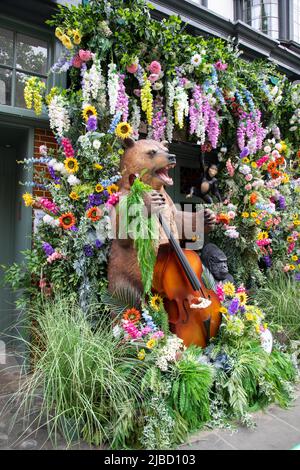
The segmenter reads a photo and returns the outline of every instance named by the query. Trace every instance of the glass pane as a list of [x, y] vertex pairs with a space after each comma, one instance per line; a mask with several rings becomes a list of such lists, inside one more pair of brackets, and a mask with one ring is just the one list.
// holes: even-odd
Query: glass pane
[[43, 41], [25, 35], [19, 34], [17, 36], [17, 58], [16, 63], [18, 68], [31, 72], [34, 72], [46, 75], [47, 73], [47, 60], [48, 56], [47, 49], [47, 43]]
[[11, 99], [12, 79], [12, 71], [4, 68], [0, 68], [0, 104], [5, 105], [11, 105]]
[[12, 66], [13, 64], [13, 33], [14, 32], [0, 28], [0, 63], [5, 65], [9, 65]]
[[[24, 91], [25, 83], [27, 79], [30, 75], [24, 73], [18, 72], [16, 72], [16, 80], [15, 101], [15, 106], [17, 107], [26, 108], [24, 97]], [[46, 82], [46, 78], [42, 81]]]

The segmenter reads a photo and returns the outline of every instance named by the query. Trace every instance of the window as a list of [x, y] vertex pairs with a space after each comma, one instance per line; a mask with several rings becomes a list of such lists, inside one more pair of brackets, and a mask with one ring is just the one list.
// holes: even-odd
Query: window
[[278, 0], [243, 0], [242, 5], [242, 9], [243, 21], [252, 27], [270, 36], [276, 40], [279, 36], [279, 17]]
[[293, 40], [299, 43], [300, 43], [300, 0], [293, 0]]
[[33, 37], [0, 27], [0, 105], [7, 105], [16, 107], [25, 108], [25, 103], [23, 95], [25, 81], [28, 76], [37, 76], [41, 78], [46, 82], [47, 78], [47, 71], [49, 67], [49, 47], [47, 42]]

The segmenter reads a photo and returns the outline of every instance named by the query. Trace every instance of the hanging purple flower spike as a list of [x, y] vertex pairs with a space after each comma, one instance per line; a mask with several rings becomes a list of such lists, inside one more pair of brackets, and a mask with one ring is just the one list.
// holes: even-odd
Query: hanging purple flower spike
[[89, 132], [97, 130], [97, 117], [93, 115], [88, 118], [88, 119], [86, 127]]
[[51, 245], [52, 244], [50, 244], [46, 242], [45, 241], [42, 245], [42, 247], [44, 251], [47, 256], [47, 257], [52, 255], [55, 251]]

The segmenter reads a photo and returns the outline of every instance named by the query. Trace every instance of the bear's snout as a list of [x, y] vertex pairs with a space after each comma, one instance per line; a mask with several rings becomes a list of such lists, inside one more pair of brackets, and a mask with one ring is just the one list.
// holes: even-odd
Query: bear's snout
[[176, 164], [176, 155], [174, 154], [170, 154], [170, 152], [167, 156], [169, 164]]

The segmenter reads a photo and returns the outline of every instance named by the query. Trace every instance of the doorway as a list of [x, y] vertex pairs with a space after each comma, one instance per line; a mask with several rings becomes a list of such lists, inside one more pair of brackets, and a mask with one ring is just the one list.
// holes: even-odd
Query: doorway
[[[30, 208], [25, 208], [22, 199], [22, 193], [29, 191], [25, 186], [21, 186], [18, 182], [30, 179], [22, 164], [17, 164], [17, 160], [22, 160], [32, 154], [32, 149], [30, 149], [30, 138], [31, 130], [27, 128], [10, 125], [0, 124], [0, 228], [0, 265], [9, 266], [15, 262], [22, 262], [22, 251], [31, 247], [31, 221], [32, 214]], [[18, 335], [17, 323], [19, 314], [15, 307], [15, 303], [16, 297], [9, 287], [3, 285], [4, 271], [1, 267], [0, 272], [0, 337], [5, 341], [7, 335]]]

